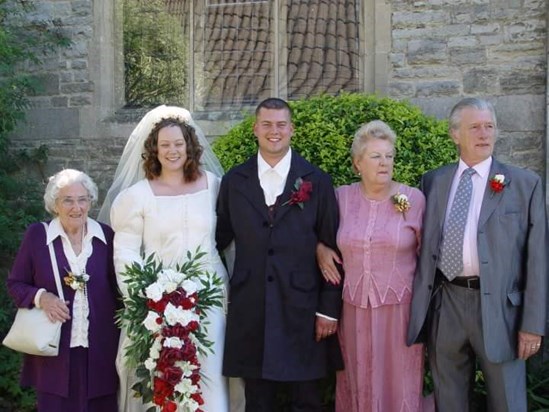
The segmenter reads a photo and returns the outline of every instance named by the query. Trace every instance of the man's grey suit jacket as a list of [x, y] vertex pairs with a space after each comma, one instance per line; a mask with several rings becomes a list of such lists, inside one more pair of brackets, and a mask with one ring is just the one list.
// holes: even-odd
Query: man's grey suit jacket
[[[500, 193], [493, 192], [488, 182], [485, 191], [478, 224], [477, 240], [480, 272], [480, 287], [484, 343], [486, 354], [490, 361], [497, 363], [517, 358], [517, 338], [519, 330], [544, 336], [546, 321], [548, 234], [544, 193], [540, 177], [531, 171], [503, 164], [493, 159], [488, 179], [497, 174], [504, 174], [507, 184]], [[421, 188], [427, 199], [422, 239], [422, 248], [414, 282], [412, 308], [407, 341], [408, 345], [425, 340], [431, 302], [435, 288], [435, 274], [440, 255], [442, 234], [451, 184], [457, 168], [456, 163], [447, 165], [425, 174], [422, 179]]]

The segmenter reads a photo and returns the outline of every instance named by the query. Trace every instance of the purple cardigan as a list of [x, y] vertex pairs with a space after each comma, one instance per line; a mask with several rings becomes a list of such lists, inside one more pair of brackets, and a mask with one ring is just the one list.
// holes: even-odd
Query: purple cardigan
[[[91, 276], [88, 283], [89, 317], [88, 382], [88, 397], [93, 398], [115, 393], [118, 386], [118, 379], [115, 367], [115, 361], [119, 337], [119, 331], [114, 322], [115, 312], [119, 304], [119, 297], [113, 264], [113, 230], [108, 226], [101, 224], [107, 242], [106, 246], [100, 239], [93, 238], [93, 253], [88, 260], [86, 270]], [[7, 280], [8, 291], [14, 300], [17, 307], [30, 308], [34, 306], [34, 297], [39, 287], [53, 293], [57, 293], [44, 227], [41, 223], [33, 223], [27, 230]], [[68, 320], [62, 327], [59, 355], [55, 357], [46, 357], [26, 355], [21, 376], [21, 385], [26, 386], [33, 386], [36, 390], [67, 397], [69, 388], [70, 336], [72, 321]], [[63, 251], [61, 237], [53, 241], [65, 299], [71, 303], [74, 299], [74, 290], [64, 284], [63, 278], [69, 265]]]

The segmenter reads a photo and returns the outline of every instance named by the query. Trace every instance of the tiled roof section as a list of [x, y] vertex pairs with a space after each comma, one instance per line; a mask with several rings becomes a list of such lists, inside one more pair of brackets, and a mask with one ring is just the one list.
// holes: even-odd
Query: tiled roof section
[[211, 108], [231, 106], [252, 103], [271, 95], [273, 50], [271, 7], [268, 1], [241, 1], [237, 3], [218, 0], [216, 1], [209, 0], [201, 18], [204, 23], [200, 30], [195, 30], [195, 49], [200, 55], [195, 54], [195, 60], [200, 62], [196, 70], [203, 70], [202, 75], [203, 87], [200, 91], [203, 106]]
[[[278, 28], [288, 35], [279, 42], [285, 48], [276, 52], [274, 38], [275, 32], [272, 0], [204, 0], [195, 2], [194, 52], [195, 72], [195, 98], [199, 106], [212, 109], [254, 103], [275, 94], [272, 90], [276, 83], [274, 79], [275, 52], [281, 62], [286, 62], [286, 66], [280, 69], [280, 81], [285, 83], [289, 99], [303, 98], [325, 92], [335, 95], [343, 90], [356, 91], [360, 88], [359, 63], [359, 0], [288, 0], [280, 4], [287, 4], [285, 12], [288, 20]], [[180, 15], [184, 25], [188, 27], [189, 0], [165, 0], [171, 13]]]
[[359, 0], [291, 0], [289, 4], [287, 29], [288, 39], [288, 61], [287, 65], [288, 81], [288, 95], [290, 99], [303, 98], [325, 92], [331, 94], [336, 94], [342, 91], [358, 91], [360, 87], [359, 64]]

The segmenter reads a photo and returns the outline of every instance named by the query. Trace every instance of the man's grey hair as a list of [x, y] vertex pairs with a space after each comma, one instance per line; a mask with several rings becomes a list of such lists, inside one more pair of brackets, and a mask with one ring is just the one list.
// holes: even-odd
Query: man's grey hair
[[455, 130], [459, 128], [461, 119], [461, 112], [466, 108], [473, 108], [479, 110], [489, 110], [492, 114], [492, 116], [495, 128], [497, 129], [497, 120], [495, 110], [492, 104], [488, 101], [480, 98], [473, 97], [469, 97], [461, 100], [453, 107], [450, 113], [449, 120], [449, 126], [450, 130]]

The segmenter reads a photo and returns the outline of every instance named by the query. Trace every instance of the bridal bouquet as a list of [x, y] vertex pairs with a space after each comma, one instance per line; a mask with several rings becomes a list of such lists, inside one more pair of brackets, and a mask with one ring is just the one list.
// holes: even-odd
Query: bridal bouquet
[[155, 404], [148, 411], [159, 410], [163, 412], [188, 411], [199, 411], [203, 401], [200, 388], [200, 364], [196, 354], [211, 352], [212, 342], [206, 339], [207, 328], [206, 313], [211, 307], [222, 307], [223, 290], [221, 278], [204, 270], [200, 261], [205, 254], [198, 249], [194, 254], [187, 252], [187, 260], [174, 268], [165, 268], [151, 254], [143, 264], [134, 263], [126, 268], [126, 282], [128, 286], [128, 296], [124, 298], [125, 308], [118, 313], [118, 323], [127, 329], [127, 333], [131, 343], [125, 350], [126, 362], [130, 368], [135, 368], [139, 382], [132, 388], [145, 404], [151, 402]]

